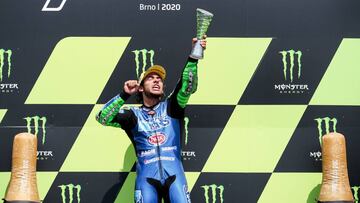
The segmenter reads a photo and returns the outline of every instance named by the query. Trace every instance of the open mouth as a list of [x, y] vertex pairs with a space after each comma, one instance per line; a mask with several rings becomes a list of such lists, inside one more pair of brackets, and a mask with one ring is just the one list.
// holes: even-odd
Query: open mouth
[[160, 90], [160, 86], [159, 85], [155, 85], [151, 88], [154, 90]]

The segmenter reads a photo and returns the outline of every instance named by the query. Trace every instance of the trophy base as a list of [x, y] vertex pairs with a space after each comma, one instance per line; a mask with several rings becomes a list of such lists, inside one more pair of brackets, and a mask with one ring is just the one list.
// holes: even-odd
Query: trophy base
[[200, 43], [200, 40], [198, 40], [195, 44], [191, 52], [190, 57], [194, 59], [203, 59], [203, 48]]
[[200, 60], [198, 59], [203, 59], [203, 56], [196, 55], [192, 55], [192, 54], [188, 57], [195, 59]]

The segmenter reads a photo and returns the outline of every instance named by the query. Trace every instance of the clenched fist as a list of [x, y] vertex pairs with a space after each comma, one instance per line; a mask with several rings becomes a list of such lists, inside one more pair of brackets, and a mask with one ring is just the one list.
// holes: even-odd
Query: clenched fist
[[136, 80], [129, 80], [125, 82], [124, 85], [124, 91], [129, 94], [131, 95], [138, 92], [139, 86], [138, 81]]
[[[206, 49], [207, 41], [206, 42], [207, 35], [204, 35], [202, 39], [199, 41], [201, 41], [200, 44], [204, 49]], [[192, 44], [194, 47], [194, 44], [199, 40], [197, 38], [193, 38], [192, 40]]]

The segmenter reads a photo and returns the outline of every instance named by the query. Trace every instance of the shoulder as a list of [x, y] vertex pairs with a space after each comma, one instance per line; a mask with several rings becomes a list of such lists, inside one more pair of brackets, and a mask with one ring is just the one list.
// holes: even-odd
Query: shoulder
[[140, 106], [138, 105], [125, 105], [120, 108], [118, 113], [120, 114], [135, 113], [140, 110]]

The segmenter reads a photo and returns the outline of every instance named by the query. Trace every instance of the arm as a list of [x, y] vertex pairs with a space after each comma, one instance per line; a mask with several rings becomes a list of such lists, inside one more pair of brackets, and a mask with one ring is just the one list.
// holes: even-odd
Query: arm
[[137, 81], [131, 80], [124, 83], [124, 90], [118, 95], [113, 98], [104, 105], [104, 106], [97, 115], [96, 120], [101, 124], [107, 126], [120, 127], [125, 130], [126, 129], [130, 129], [134, 126], [136, 125], [137, 120], [135, 115], [131, 110], [125, 109], [120, 109], [128, 98], [134, 93], [137, 92], [138, 87], [137, 82]]
[[114, 121], [114, 118], [116, 118], [118, 113], [119, 113], [120, 109], [128, 98], [130, 97], [130, 95], [124, 92], [123, 92], [118, 95], [114, 97], [109, 101], [105, 104], [98, 114], [97, 113], [96, 119], [99, 123], [106, 126], [121, 127], [120, 123]]
[[174, 91], [171, 96], [170, 100], [176, 100], [175, 104], [184, 109], [191, 95], [192, 94], [196, 92], [197, 88], [198, 81], [197, 66], [198, 61], [195, 59], [189, 58], [184, 68], [180, 78]]
[[[181, 75], [180, 80], [179, 80], [175, 89], [169, 98], [170, 108], [171, 111], [181, 111], [186, 105], [191, 95], [192, 94], [196, 92], [197, 88], [198, 80], [197, 65], [198, 61], [197, 59], [193, 59], [189, 57]], [[202, 40], [201, 41], [201, 45], [205, 50], [206, 48], [206, 35], [204, 35]], [[198, 39], [193, 37], [192, 41], [193, 45], [194, 47], [194, 45]]]
[[197, 88], [197, 60], [195, 59], [189, 58], [186, 64], [179, 80], [176, 86], [176, 87], [168, 99], [168, 104], [167, 111], [170, 117], [181, 119], [184, 115], [184, 110], [187, 103], [191, 95], [191, 94], [195, 92]]

